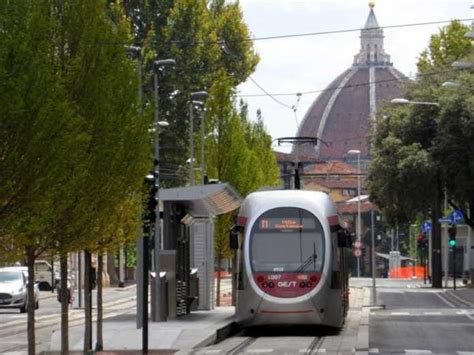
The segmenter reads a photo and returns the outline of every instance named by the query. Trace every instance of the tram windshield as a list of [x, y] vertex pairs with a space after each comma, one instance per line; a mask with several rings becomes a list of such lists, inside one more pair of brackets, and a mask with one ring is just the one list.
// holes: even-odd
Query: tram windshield
[[321, 272], [324, 259], [324, 245], [323, 230], [320, 222], [314, 215], [304, 209], [289, 207], [271, 209], [261, 215], [257, 220], [252, 229], [250, 239], [250, 255], [253, 272]]

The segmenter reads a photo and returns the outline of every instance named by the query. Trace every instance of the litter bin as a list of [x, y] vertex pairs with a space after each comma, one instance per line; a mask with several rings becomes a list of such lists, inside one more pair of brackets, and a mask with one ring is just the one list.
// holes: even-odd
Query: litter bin
[[189, 279], [189, 292], [187, 306], [187, 311], [188, 313], [192, 311], [197, 311], [199, 303], [199, 279], [197, 276], [198, 269], [196, 268], [192, 268], [190, 272]]
[[[166, 321], [168, 314], [168, 294], [167, 289], [168, 285], [167, 280], [167, 272], [160, 272], [160, 277], [159, 281], [161, 284], [160, 292], [161, 290], [161, 296], [159, 299], [160, 304], [159, 308], [162, 320]], [[156, 294], [155, 283], [157, 282], [156, 277], [156, 272], [150, 272], [151, 304], [151, 309], [152, 321], [155, 322], [160, 321], [155, 318], [155, 312], [157, 304], [156, 299]]]

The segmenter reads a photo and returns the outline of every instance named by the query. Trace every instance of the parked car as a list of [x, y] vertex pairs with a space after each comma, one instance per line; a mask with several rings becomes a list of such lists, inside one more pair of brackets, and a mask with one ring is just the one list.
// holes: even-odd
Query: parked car
[[[26, 267], [6, 267], [0, 269], [0, 308], [19, 308], [21, 313], [25, 313], [27, 309], [28, 299], [27, 285], [28, 283], [28, 275]], [[35, 305], [35, 309], [39, 309], [39, 292], [38, 283], [35, 283], [34, 289]]]

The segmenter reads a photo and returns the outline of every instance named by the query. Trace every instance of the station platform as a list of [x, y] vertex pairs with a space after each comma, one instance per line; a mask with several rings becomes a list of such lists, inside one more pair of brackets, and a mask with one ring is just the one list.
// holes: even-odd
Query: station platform
[[[219, 330], [224, 329], [233, 323], [234, 307], [217, 307], [211, 311], [197, 311], [180, 318], [157, 323], [149, 321], [149, 354], [185, 354], [205, 352], [205, 348], [213, 343], [217, 338]], [[350, 287], [350, 307], [344, 328], [337, 336], [326, 337], [321, 347], [330, 353], [341, 354], [349, 353], [368, 354], [369, 338], [369, 308], [365, 306], [369, 303], [370, 295], [368, 288]], [[142, 330], [136, 328], [135, 313], [130, 313], [109, 318], [104, 320], [104, 351], [95, 354], [141, 354]], [[83, 326], [70, 327], [69, 337], [71, 354], [80, 353], [83, 346]], [[56, 331], [52, 336], [49, 354], [59, 354], [60, 346], [60, 332]]]
[[[233, 322], [234, 307], [219, 307], [211, 311], [197, 311], [182, 317], [164, 322], [149, 322], [149, 350], [156, 350], [161, 354], [170, 353], [187, 354], [191, 352], [193, 348], [202, 346], [211, 342], [215, 339], [217, 330]], [[124, 314], [106, 319], [103, 326], [104, 354], [121, 353], [133, 354], [142, 348], [142, 330], [136, 328], [136, 319], [134, 314]], [[76, 326], [69, 329], [69, 339], [71, 352], [83, 350], [84, 326]], [[60, 330], [52, 334], [49, 355], [60, 350]], [[95, 334], [93, 342], [95, 344]]]

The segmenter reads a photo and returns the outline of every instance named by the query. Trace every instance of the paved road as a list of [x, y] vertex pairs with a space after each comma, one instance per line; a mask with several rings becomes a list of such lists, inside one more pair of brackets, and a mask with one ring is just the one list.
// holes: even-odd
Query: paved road
[[[27, 315], [21, 313], [16, 309], [0, 309], [0, 353], [17, 352], [25, 351], [27, 348], [26, 325]], [[51, 294], [51, 292], [41, 292], [40, 297], [40, 306], [35, 315], [37, 347], [37, 352], [48, 350], [52, 332], [57, 331], [60, 327], [60, 305], [56, 298], [56, 294]], [[123, 313], [128, 311], [136, 306], [135, 296], [136, 292], [134, 287], [123, 289], [110, 288], [104, 289], [104, 305], [105, 317], [109, 317]], [[83, 309], [72, 308], [69, 315], [70, 321], [70, 326], [83, 324], [84, 314]], [[92, 297], [95, 301], [95, 290]]]
[[474, 355], [474, 289], [440, 290], [423, 287], [422, 283], [397, 281], [391, 284], [387, 280], [383, 287], [378, 288], [378, 304], [385, 305], [386, 309], [373, 309], [370, 314], [370, 353], [390, 354], [394, 353], [429, 354], [451, 354]]

